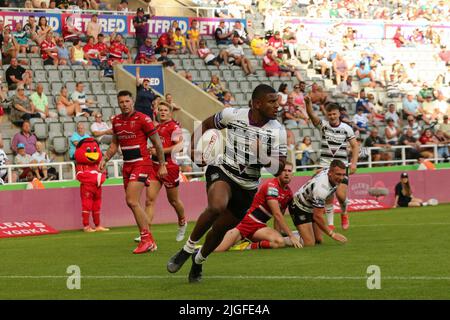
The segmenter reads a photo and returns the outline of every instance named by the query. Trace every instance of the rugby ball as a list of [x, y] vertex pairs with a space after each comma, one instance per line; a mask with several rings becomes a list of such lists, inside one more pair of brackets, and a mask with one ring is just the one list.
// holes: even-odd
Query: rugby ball
[[[214, 129], [210, 129], [205, 132], [199, 140], [196, 147], [197, 154], [201, 154], [204, 161], [207, 165], [217, 163], [221, 156], [223, 148], [222, 143], [222, 137], [220, 131]], [[195, 162], [201, 161], [201, 159], [195, 159]]]

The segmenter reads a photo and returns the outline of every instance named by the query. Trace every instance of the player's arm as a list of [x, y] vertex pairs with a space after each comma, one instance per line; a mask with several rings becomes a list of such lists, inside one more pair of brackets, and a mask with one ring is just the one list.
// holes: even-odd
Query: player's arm
[[298, 238], [295, 237], [285, 221], [282, 213], [280, 209], [279, 202], [274, 199], [270, 199], [272, 200], [267, 200], [267, 202], [269, 209], [270, 209], [275, 221], [281, 230], [282, 231], [290, 238], [295, 248], [301, 248], [302, 246], [298, 239]]
[[359, 156], [359, 146], [357, 142], [356, 143], [356, 138], [352, 138], [354, 139], [349, 140], [350, 147], [352, 155], [350, 166], [350, 174], [354, 174], [356, 172], [357, 168], [357, 164]]
[[329, 229], [324, 219], [325, 209], [324, 207], [314, 207], [313, 210], [313, 219], [317, 226], [326, 234], [333, 239], [342, 243], [344, 243], [347, 241], [346, 237]]
[[306, 108], [307, 113], [312, 122], [314, 126], [318, 126], [319, 125], [321, 121], [319, 117], [317, 116], [313, 110], [311, 98], [308, 94], [307, 96], [304, 97], [304, 100]]
[[167, 171], [165, 157], [163, 148], [160, 137], [158, 133], [154, 133], [149, 137], [156, 151], [157, 158], [159, 163], [158, 176], [162, 178], [166, 176], [167, 175]]
[[117, 153], [119, 145], [117, 135], [113, 134], [112, 141], [102, 160], [99, 165], [99, 171], [101, 171], [101, 172], [105, 169], [106, 165], [107, 162]]

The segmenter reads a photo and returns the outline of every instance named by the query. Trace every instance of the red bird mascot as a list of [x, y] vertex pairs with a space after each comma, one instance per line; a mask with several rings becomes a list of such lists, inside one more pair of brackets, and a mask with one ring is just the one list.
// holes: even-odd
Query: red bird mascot
[[[110, 230], [100, 225], [100, 214], [102, 198], [102, 185], [106, 178], [106, 174], [99, 172], [98, 167], [99, 164], [102, 159], [102, 153], [96, 140], [92, 138], [85, 138], [78, 143], [75, 153], [76, 167], [76, 176], [80, 183], [80, 193], [82, 205], [82, 217], [84, 229], [85, 232], [106, 231]], [[95, 229], [91, 228], [89, 221], [89, 216], [92, 211]]]

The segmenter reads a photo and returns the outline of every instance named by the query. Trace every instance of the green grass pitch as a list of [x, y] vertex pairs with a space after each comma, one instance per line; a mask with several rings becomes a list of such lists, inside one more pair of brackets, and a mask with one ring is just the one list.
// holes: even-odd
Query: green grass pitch
[[[105, 233], [85, 234], [81, 232], [64, 232], [58, 235], [7, 239], [0, 239], [1, 264], [0, 273], [0, 299], [230, 299], [444, 299], [450, 299], [450, 205], [441, 205], [436, 207], [413, 208], [355, 213], [351, 214], [351, 228], [344, 233], [350, 241], [345, 245], [340, 245], [328, 238], [318, 247], [302, 249], [257, 250], [211, 254], [204, 267], [204, 280], [198, 284], [188, 284], [187, 277], [191, 262], [187, 263], [179, 273], [172, 275], [166, 271], [166, 261], [183, 244], [175, 241], [176, 225], [158, 225], [153, 228], [158, 244], [158, 252], [136, 256], [131, 253], [135, 246], [136, 227], [117, 228]], [[78, 265], [81, 271], [81, 290], [67, 290], [67, 268], [71, 265]], [[367, 285], [367, 268], [371, 265], [379, 266], [381, 273], [381, 290], [368, 290]], [[336, 216], [337, 225], [341, 220]], [[189, 231], [194, 226], [190, 222]]]

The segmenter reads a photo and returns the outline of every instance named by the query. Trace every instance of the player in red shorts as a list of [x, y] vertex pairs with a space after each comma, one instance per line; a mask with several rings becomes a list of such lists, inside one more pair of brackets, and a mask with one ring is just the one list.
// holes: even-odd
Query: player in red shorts
[[122, 113], [114, 117], [112, 121], [113, 133], [113, 139], [99, 167], [102, 172], [105, 168], [106, 164], [117, 151], [120, 145], [123, 156], [124, 163], [123, 168], [123, 178], [127, 204], [133, 213], [140, 232], [141, 240], [138, 246], [132, 253], [138, 254], [156, 250], [156, 244], [148, 228], [149, 224], [144, 210], [140, 204], [140, 200], [141, 194], [144, 188], [149, 186], [151, 180], [155, 180], [156, 178], [151, 159], [150, 153], [147, 147], [147, 140], [149, 137], [155, 149], [160, 163], [158, 171], [158, 178], [164, 178], [167, 174], [167, 170], [161, 141], [156, 129], [150, 117], [134, 110], [134, 103], [132, 95], [129, 91], [120, 91], [118, 94], [118, 103]]
[[253, 201], [251, 207], [241, 222], [234, 228], [228, 231], [220, 245], [215, 250], [216, 252], [225, 251], [229, 249], [240, 240], [247, 238], [253, 242], [244, 249], [259, 249], [280, 248], [285, 246], [285, 241], [282, 235], [278, 231], [267, 226], [267, 222], [273, 217], [281, 230], [288, 235], [289, 239], [294, 247], [301, 249], [302, 245], [299, 240], [292, 232], [284, 220], [283, 213], [291, 202], [293, 197], [293, 193], [288, 185], [292, 179], [292, 164], [286, 163], [283, 170], [278, 177], [270, 179], [262, 184]]
[[[178, 123], [172, 119], [172, 114], [173, 108], [168, 102], [160, 102], [158, 105], [159, 124], [157, 127], [158, 133], [160, 137], [166, 159], [168, 175], [163, 178], [159, 178], [150, 182], [150, 186], [147, 190], [146, 207], [145, 209], [150, 226], [154, 215], [154, 206], [158, 195], [163, 185], [165, 186], [168, 201], [175, 210], [178, 218], [178, 224], [179, 226], [176, 241], [183, 241], [187, 225], [184, 212], [184, 207], [179, 197], [178, 189], [180, 177], [178, 164], [174, 160], [173, 155], [181, 151], [183, 147], [183, 138], [181, 129]], [[153, 147], [151, 150], [153, 158], [153, 166], [155, 173], [159, 167], [159, 163], [156, 157], [156, 151]]]

